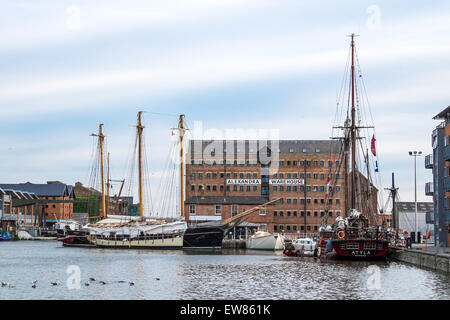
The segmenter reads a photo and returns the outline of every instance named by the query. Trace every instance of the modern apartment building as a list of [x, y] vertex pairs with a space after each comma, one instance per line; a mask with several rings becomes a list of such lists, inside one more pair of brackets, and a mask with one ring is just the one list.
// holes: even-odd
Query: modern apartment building
[[435, 237], [435, 244], [439, 242], [441, 246], [449, 247], [450, 242], [450, 105], [433, 118], [442, 122], [432, 131], [432, 143], [433, 153], [425, 157], [425, 168], [432, 169], [433, 175], [433, 182], [425, 183], [425, 191], [426, 195], [433, 196], [434, 210], [433, 215], [427, 214], [427, 223], [434, 223]]

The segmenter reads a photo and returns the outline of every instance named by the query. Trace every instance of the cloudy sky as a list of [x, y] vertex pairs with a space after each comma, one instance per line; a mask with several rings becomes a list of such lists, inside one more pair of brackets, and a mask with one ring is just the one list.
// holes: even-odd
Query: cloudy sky
[[[189, 127], [201, 121], [203, 129], [224, 132], [229, 129], [278, 130], [281, 139], [328, 139], [331, 133], [337, 96], [344, 72], [349, 44], [348, 33], [358, 33], [357, 50], [376, 128], [380, 169], [384, 188], [390, 184], [391, 173], [395, 171], [402, 201], [414, 201], [414, 163], [407, 151], [416, 149], [431, 154], [430, 134], [439, 122], [431, 118], [450, 104], [450, 3], [446, 1], [361, 1], [233, 0], [185, 0], [69, 1], [1, 1], [0, 40], [0, 106], [1, 110], [0, 171], [2, 183], [31, 182], [44, 183], [48, 180], [59, 180], [71, 184], [77, 181], [87, 182], [93, 139], [90, 135], [102, 122], [109, 141], [113, 177], [120, 180], [125, 174], [125, 163], [134, 131], [129, 125], [135, 124], [137, 111], [144, 110], [150, 171], [156, 176], [163, 169], [170, 142], [171, 128], [177, 125], [177, 114], [184, 113]], [[418, 200], [432, 200], [424, 194], [424, 183], [432, 180], [431, 171], [424, 169], [422, 156], [418, 161]]]

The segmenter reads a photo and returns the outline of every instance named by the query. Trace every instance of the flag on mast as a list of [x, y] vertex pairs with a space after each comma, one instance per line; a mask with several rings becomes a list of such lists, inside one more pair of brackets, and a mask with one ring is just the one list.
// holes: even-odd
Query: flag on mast
[[330, 187], [331, 181], [331, 174], [333, 162], [332, 157], [332, 155], [330, 155], [329, 168], [327, 180], [327, 183], [325, 196], [325, 200], [327, 200], [329, 196]]
[[371, 151], [374, 156], [376, 156], [376, 152], [375, 143], [376, 140], [374, 134], [373, 135], [371, 142]]

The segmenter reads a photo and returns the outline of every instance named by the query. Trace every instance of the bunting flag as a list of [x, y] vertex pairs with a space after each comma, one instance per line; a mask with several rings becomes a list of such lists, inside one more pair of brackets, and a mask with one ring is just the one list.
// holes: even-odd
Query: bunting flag
[[375, 161], [375, 172], [378, 172], [379, 171], [378, 167], [378, 163], [379, 162]]
[[327, 200], [329, 195], [331, 180], [331, 175], [333, 162], [332, 159], [332, 155], [330, 155], [329, 168], [327, 180], [327, 183], [325, 196], [325, 200]]
[[376, 156], [376, 151], [375, 144], [376, 138], [375, 140], [374, 134], [371, 141], [371, 151], [374, 156]]

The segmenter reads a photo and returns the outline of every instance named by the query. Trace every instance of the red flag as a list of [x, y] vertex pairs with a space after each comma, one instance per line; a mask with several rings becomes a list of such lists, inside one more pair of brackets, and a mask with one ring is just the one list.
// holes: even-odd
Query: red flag
[[374, 156], [376, 156], [376, 152], [375, 143], [376, 140], [373, 134], [373, 137], [371, 141], [371, 151]]

